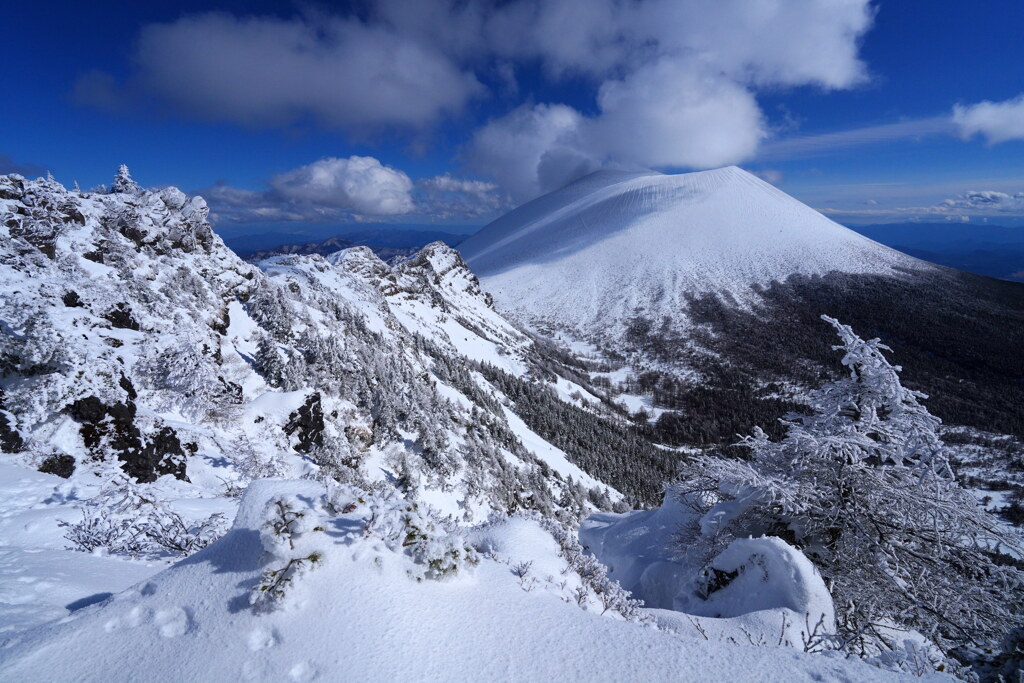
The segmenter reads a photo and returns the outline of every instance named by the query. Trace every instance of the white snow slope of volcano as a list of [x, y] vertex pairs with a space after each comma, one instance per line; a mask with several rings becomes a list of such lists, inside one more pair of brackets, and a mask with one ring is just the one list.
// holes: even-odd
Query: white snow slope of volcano
[[540, 320], [583, 332], [612, 331], [637, 314], [654, 319], [679, 317], [689, 294], [724, 292], [743, 301], [756, 285], [766, 285], [794, 274], [814, 275], [832, 272], [892, 274], [900, 267], [919, 269], [929, 266], [852, 232], [753, 175], [736, 167], [677, 175], [600, 171], [526, 204], [495, 221], [458, 247], [500, 307], [526, 319]]

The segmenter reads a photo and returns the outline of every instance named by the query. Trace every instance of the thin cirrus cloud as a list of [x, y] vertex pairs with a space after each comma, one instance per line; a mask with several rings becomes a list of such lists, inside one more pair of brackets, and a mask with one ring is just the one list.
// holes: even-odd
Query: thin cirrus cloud
[[413, 181], [405, 172], [383, 164], [373, 157], [353, 156], [348, 158], [326, 158], [273, 176], [266, 181], [267, 189], [259, 191], [236, 188], [222, 182], [200, 191], [210, 203], [216, 221], [230, 223], [277, 222], [326, 222], [413, 215], [435, 218], [472, 217], [493, 213], [507, 204], [493, 183], [455, 178], [448, 174]]
[[795, 136], [768, 142], [760, 147], [755, 157], [760, 161], [792, 160], [832, 154], [850, 148], [911, 139], [922, 139], [934, 136], [957, 136], [966, 141], [981, 136], [991, 145], [1017, 140], [1024, 140], [1024, 93], [1014, 98], [1000, 102], [983, 101], [975, 104], [954, 106], [951, 115], [938, 116], [814, 135]]
[[[760, 89], [808, 85], [827, 90], [855, 87], [869, 78], [858, 53], [859, 38], [871, 27], [874, 11], [870, 0], [796, 0], [759, 4], [753, 12], [749, 0], [651, 0], [625, 3], [614, 0], [513, 0], [497, 4], [440, 0], [376, 0], [358, 16], [310, 12], [291, 19], [202, 14], [144, 28], [138, 37], [131, 74], [121, 82], [102, 72], [88, 72], [79, 81], [74, 94], [80, 103], [110, 109], [148, 100], [188, 117], [254, 126], [286, 126], [305, 121], [350, 133], [379, 128], [422, 129], [464, 112], [474, 99], [516, 96], [506, 112], [482, 123], [465, 145], [461, 157], [476, 172], [497, 182], [519, 202], [603, 164], [701, 168], [741, 162], [752, 157], [768, 133], [756, 96]], [[589, 88], [597, 109], [585, 113], [570, 102], [534, 102], [515, 79], [517, 65], [539, 64], [549, 82], [575, 79]], [[493, 94], [481, 83], [495, 82]]]
[[954, 135], [957, 131], [956, 124], [947, 116], [932, 117], [813, 135], [794, 136], [768, 142], [761, 147], [756, 156], [759, 161], [774, 161], [810, 158], [834, 153], [838, 151], [857, 147], [901, 140], [916, 139], [939, 135]]
[[957, 136], [966, 141], [981, 135], [991, 145], [1017, 140], [1024, 140], [1024, 94], [1001, 102], [984, 101], [970, 105], [956, 104], [951, 114], [815, 135], [795, 136], [766, 143], [758, 150], [757, 159], [764, 161], [799, 159], [834, 153], [839, 150], [906, 139], [920, 139], [936, 135]]

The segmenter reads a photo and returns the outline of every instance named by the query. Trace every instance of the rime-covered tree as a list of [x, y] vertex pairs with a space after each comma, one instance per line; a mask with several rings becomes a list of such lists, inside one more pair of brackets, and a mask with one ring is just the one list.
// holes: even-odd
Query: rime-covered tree
[[111, 192], [115, 193], [138, 194], [140, 191], [140, 187], [131, 176], [128, 167], [123, 164], [120, 165], [111, 188]]
[[270, 335], [260, 331], [255, 335], [256, 339], [257, 349], [253, 359], [256, 369], [270, 386], [277, 387], [281, 386], [285, 370], [285, 364], [278, 345]]
[[760, 430], [740, 442], [752, 452], [749, 460], [702, 457], [685, 464], [678, 490], [684, 499], [704, 511], [695, 545], [711, 555], [733, 539], [764, 534], [779, 536], [801, 548], [820, 569], [834, 594], [841, 629], [859, 645], [884, 642], [884, 624], [916, 629], [947, 649], [958, 644], [994, 641], [1021, 622], [1024, 615], [1024, 573], [1014, 565], [1024, 550], [1020, 536], [998, 524], [953, 477], [936, 431], [939, 421], [918, 401], [926, 396], [901, 385], [898, 366], [891, 365], [882, 351], [890, 350], [876, 339], [867, 342], [836, 320], [822, 316], [838, 331], [848, 375], [809, 394], [810, 415], [791, 415], [783, 422], [787, 434], [773, 442]]

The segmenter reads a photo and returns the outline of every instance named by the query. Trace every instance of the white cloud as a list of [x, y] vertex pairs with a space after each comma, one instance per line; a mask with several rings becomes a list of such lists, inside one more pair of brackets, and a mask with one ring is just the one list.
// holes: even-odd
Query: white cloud
[[[295, 19], [204, 14], [146, 27], [139, 37], [133, 77], [120, 86], [101, 74], [88, 74], [78, 83], [77, 99], [98, 106], [119, 106], [127, 94], [147, 96], [186, 115], [251, 125], [283, 126], [309, 121], [351, 132], [380, 128], [421, 128], [462, 112], [472, 98], [487, 95], [477, 77], [494, 84], [495, 94], [512, 100], [509, 112], [479, 127], [467, 148], [464, 157], [521, 201], [603, 164], [706, 168], [751, 159], [767, 132], [756, 98], [760, 89], [809, 85], [825, 89], [850, 88], [867, 80], [867, 69], [858, 56], [859, 41], [874, 20], [871, 0], [511, 0], [495, 3], [454, 0], [373, 0], [341, 15], [310, 11]], [[539, 63], [550, 84], [570, 78], [587, 93], [571, 102], [535, 103], [516, 77]], [[578, 111], [575, 107], [590, 95], [597, 108]]]
[[478, 35], [491, 36], [488, 27], [500, 26], [492, 48], [506, 58], [539, 59], [552, 74], [573, 73], [589, 76], [597, 85], [597, 111], [589, 116], [561, 104], [524, 105], [482, 127], [471, 142], [467, 156], [476, 169], [496, 179], [518, 199], [527, 199], [599, 164], [703, 168], [738, 163], [753, 157], [768, 131], [756, 99], [757, 88], [812, 85], [828, 89], [852, 87], [866, 80], [866, 69], [858, 57], [858, 38], [869, 28], [874, 14], [866, 0], [811, 0], [753, 3], [748, 0], [722, 0], [716, 3], [670, 0], [624, 3], [600, 0], [585, 3], [555, 0], [541, 3], [510, 3], [490, 17], [475, 15]]
[[715, 0], [646, 0], [627, 2], [616, 0], [516, 0], [493, 5], [459, 0], [379, 0], [372, 4], [374, 17], [413, 38], [445, 45], [447, 52], [466, 60], [483, 55], [516, 60], [541, 60], [550, 74], [578, 73], [605, 79], [626, 73], [665, 56], [677, 56], [734, 80], [755, 85], [816, 85], [827, 88], [846, 88], [866, 79], [866, 69], [858, 56], [858, 39], [871, 25], [874, 10], [868, 0]]
[[598, 167], [598, 160], [585, 151], [580, 135], [584, 119], [575, 109], [564, 105], [543, 105], [522, 106], [505, 116], [492, 121], [475, 132], [467, 156], [467, 161], [474, 167], [493, 178], [518, 201], [528, 200], [543, 192], [556, 188]]
[[752, 154], [765, 134], [761, 113], [752, 95], [741, 86], [727, 80], [703, 74], [685, 74], [673, 60], [663, 60], [635, 72], [626, 79], [606, 81], [598, 93], [599, 114], [590, 118], [565, 105], [523, 106], [477, 130], [466, 158], [475, 169], [495, 179], [520, 202], [559, 187], [608, 163], [624, 167], [711, 167], [738, 163]]
[[[266, 17], [237, 18], [227, 14], [216, 13], [185, 17], [171, 23], [150, 25], [140, 32], [135, 60], [138, 69], [127, 88], [137, 94], [150, 96], [186, 115], [257, 126], [278, 126], [309, 118], [329, 128], [372, 129], [384, 126], [420, 126], [436, 122], [443, 114], [456, 112], [482, 88], [472, 73], [459, 67], [435, 46], [410, 40], [384, 25], [371, 25], [352, 19], [318, 17], [286, 20]], [[75, 90], [78, 100], [98, 104], [116, 101], [112, 79], [92, 71], [80, 80]]]
[[442, 175], [416, 181], [416, 187], [420, 211], [436, 218], [472, 218], [495, 213], [509, 206], [509, 198], [501, 192], [495, 183], [485, 181], [456, 178], [447, 173]]
[[673, 54], [707, 66], [709, 71], [722, 74], [733, 80], [755, 86], [777, 85], [792, 86], [809, 84], [831, 89], [851, 87], [867, 79], [866, 69], [858, 55], [858, 38], [871, 27], [873, 12], [871, 3], [860, 0], [778, 0], [763, 2], [747, 0], [718, 0], [714, 2], [657, 0], [633, 5], [636, 37], [643, 41], [654, 39], [663, 53]]
[[348, 158], [326, 158], [271, 177], [266, 183], [268, 189], [261, 191], [239, 189], [222, 182], [200, 191], [210, 203], [215, 220], [228, 223], [277, 222], [324, 222], [373, 219], [388, 216], [416, 215], [432, 219], [469, 218], [492, 215], [509, 206], [509, 198], [492, 182], [454, 177], [448, 174], [413, 181], [403, 171], [384, 165], [373, 157], [352, 156]]
[[944, 200], [940, 206], [952, 210], [962, 210], [977, 213], [995, 214], [1004, 213], [1024, 213], [1024, 192], [1019, 192], [1012, 194], [996, 191], [980, 191], [972, 190], [963, 193], [954, 198]]
[[892, 200], [883, 204], [875, 200], [868, 200], [862, 203], [872, 208], [828, 207], [818, 209], [823, 213], [838, 219], [905, 220], [918, 220], [941, 219], [952, 222], [968, 222], [974, 217], [984, 218], [991, 217], [1018, 218], [1024, 216], [1024, 192], [1009, 193], [991, 190], [982, 191], [970, 190], [932, 204], [911, 206], [901, 205]]
[[272, 177], [268, 183], [274, 192], [287, 201], [347, 210], [366, 215], [395, 215], [411, 213], [415, 207], [411, 192], [413, 188], [412, 180], [402, 171], [383, 165], [373, 157], [353, 156], [349, 158], [327, 158]]
[[991, 145], [1013, 140], [1024, 140], [1024, 93], [1015, 98], [1000, 102], [983, 101], [972, 105], [955, 105], [953, 111], [953, 119], [959, 128], [961, 136], [967, 140], [979, 134], [984, 136]]
[[638, 70], [622, 80], [606, 81], [600, 88], [597, 100], [602, 114], [589, 123], [587, 134], [589, 148], [608, 158], [656, 167], [713, 167], [737, 163], [752, 156], [760, 141], [766, 136], [761, 112], [752, 94], [738, 83], [707, 73], [696, 71], [680, 59], [663, 59]]

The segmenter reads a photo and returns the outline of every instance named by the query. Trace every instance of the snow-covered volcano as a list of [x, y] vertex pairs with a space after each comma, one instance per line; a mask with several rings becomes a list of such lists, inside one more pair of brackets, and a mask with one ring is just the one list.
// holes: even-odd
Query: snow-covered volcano
[[602, 330], [621, 325], [636, 314], [655, 319], [680, 317], [687, 295], [725, 291], [742, 300], [753, 286], [784, 280], [794, 274], [814, 275], [832, 272], [890, 274], [899, 266], [921, 268], [924, 264], [852, 232], [737, 166], [708, 171], [684, 174], [598, 172], [524, 205], [497, 220], [460, 245], [460, 251], [501, 307], [528, 317], [545, 319], [585, 331]]
[[947, 422], [1003, 433], [1018, 432], [1024, 410], [1019, 344], [1024, 342], [1024, 289], [1014, 284], [972, 275], [914, 259], [846, 229], [764, 181], [736, 167], [684, 174], [598, 172], [517, 208], [458, 246], [499, 310], [542, 333], [556, 332], [563, 340], [588, 342], [574, 347], [583, 354], [594, 344], [601, 363], [626, 364], [609, 377], [628, 393], [654, 395], [654, 411], [669, 410], [677, 426], [662, 439], [702, 443], [728, 440], [756, 425], [769, 425], [792, 407], [771, 404], [769, 384], [811, 387], [831, 366], [833, 351], [820, 317], [823, 313], [880, 337], [909, 371], [911, 384], [932, 396], [930, 408]]

